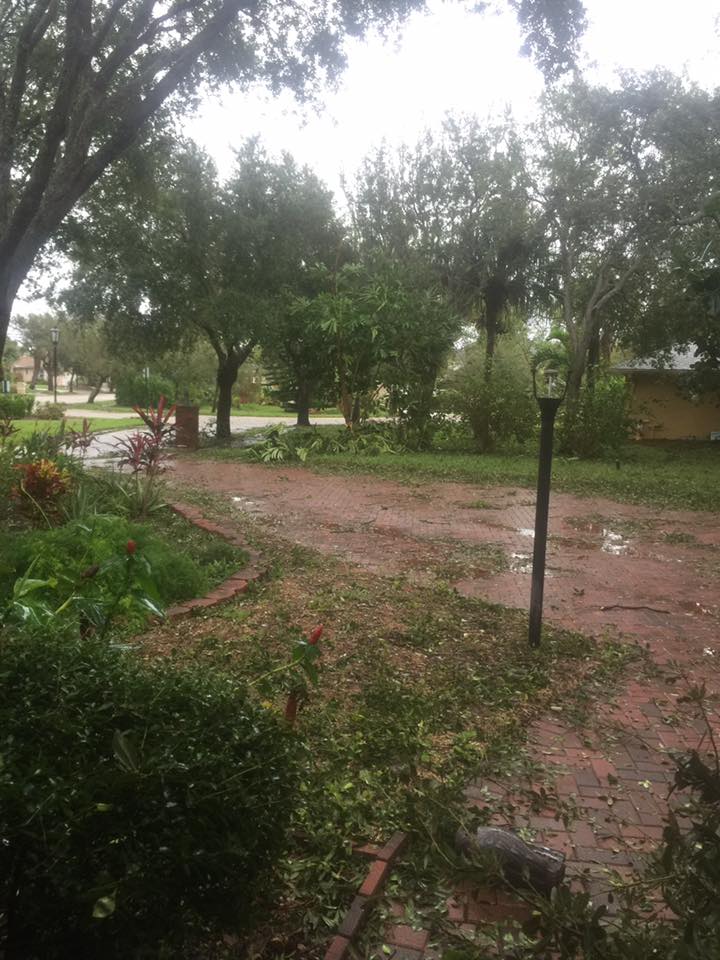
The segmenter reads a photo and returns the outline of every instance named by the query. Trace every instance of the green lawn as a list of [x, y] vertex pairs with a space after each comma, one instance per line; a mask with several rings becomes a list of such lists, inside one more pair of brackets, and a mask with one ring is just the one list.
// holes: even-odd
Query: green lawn
[[[663, 445], [645, 446], [628, 443], [619, 460], [595, 461], [555, 457], [553, 463], [553, 488], [586, 496], [603, 496], [620, 501], [695, 510], [720, 511], [720, 444], [667, 443]], [[311, 454], [304, 464], [319, 472], [370, 474], [407, 482], [438, 481], [462, 481], [480, 486], [510, 484], [533, 488], [537, 480], [537, 456], [527, 454], [484, 454], [437, 452], [407, 453], [367, 455], [353, 453]], [[249, 451], [230, 447], [204, 450], [201, 455], [206, 458], [222, 460], [251, 459]]]
[[[256, 404], [247, 403], [232, 409], [231, 416], [272, 417], [290, 417], [294, 414], [276, 405]], [[125, 406], [120, 406], [111, 401], [97, 401], [92, 404], [73, 404], [72, 409], [85, 410], [89, 412], [100, 411], [131, 413], [133, 408]], [[331, 408], [312, 413], [311, 417], [339, 417], [342, 413], [336, 408]], [[215, 415], [209, 404], [202, 404], [200, 408], [201, 415]]]
[[[586, 461], [556, 457], [553, 464], [553, 484], [556, 489], [587, 496], [606, 496], [615, 500], [695, 510], [720, 511], [720, 444], [686, 445], [677, 444], [659, 447], [627, 446], [618, 468], [617, 461]], [[310, 463], [315, 469], [332, 472], [369, 473], [405, 481], [432, 480], [466, 481], [479, 485], [508, 484], [535, 487], [537, 479], [537, 460], [535, 456], [482, 455], [439, 453], [406, 453], [359, 457], [348, 454], [316, 456]]]
[[[19, 429], [19, 433], [13, 435], [15, 439], [20, 439], [37, 431], [46, 431], [50, 433], [56, 433], [60, 428], [62, 421], [58, 420], [41, 420], [28, 418], [13, 421], [13, 426]], [[121, 430], [140, 426], [137, 418], [118, 419], [98, 418], [93, 418], [90, 423], [92, 431], [96, 433], [102, 431]], [[66, 430], [73, 428], [77, 430], [82, 430], [83, 420], [74, 418], [64, 421]]]

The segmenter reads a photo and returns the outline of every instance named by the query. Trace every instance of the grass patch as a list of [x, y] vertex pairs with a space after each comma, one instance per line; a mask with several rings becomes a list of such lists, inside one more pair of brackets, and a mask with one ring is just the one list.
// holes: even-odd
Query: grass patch
[[[720, 511], [720, 443], [678, 443], [651, 446], [627, 445], [618, 461], [582, 460], [558, 456], [554, 457], [552, 482], [554, 489], [586, 496], [604, 496], [618, 501], [684, 509]], [[480, 454], [435, 452], [402, 452], [365, 454], [360, 452], [319, 453], [311, 452], [304, 464], [318, 472], [375, 475], [404, 482], [461, 481], [480, 486], [507, 485], [535, 488], [537, 481], [537, 456], [527, 454]], [[246, 447], [208, 447], [198, 454], [207, 459], [226, 461], [253, 459]], [[492, 509], [492, 504], [480, 500], [466, 504], [469, 509]], [[316, 427], [313, 435], [331, 436], [336, 427]]]
[[[623, 502], [641, 503], [682, 509], [720, 511], [720, 444], [688, 445], [661, 447], [629, 447], [619, 469], [614, 462], [573, 460], [556, 457], [553, 462], [553, 485], [555, 489], [586, 496], [603, 496]], [[435, 480], [464, 481], [479, 485], [509, 484], [533, 488], [537, 481], [537, 458], [526, 455], [513, 456], [497, 454], [475, 455], [440, 453], [404, 453], [367, 456], [344, 454], [313, 456], [308, 463], [319, 471], [371, 474], [403, 481]]]
[[[234, 406], [231, 411], [231, 416], [274, 417], [281, 417], [290, 418], [295, 416], [292, 411], [288, 411], [277, 405], [247, 403], [238, 407]], [[114, 401], [96, 401], [92, 404], [84, 403], [72, 404], [72, 409], [83, 410], [90, 412], [99, 410], [128, 413], [133, 411], [133, 407], [117, 405]], [[329, 408], [311, 412], [311, 418], [338, 417], [343, 416], [338, 408]], [[201, 415], [215, 416], [210, 404], [206, 403], [199, 406]]]
[[[431, 923], [441, 916], [457, 875], [451, 840], [459, 823], [475, 826], [485, 814], [465, 808], [464, 788], [474, 777], [515, 777], [519, 788], [523, 773], [537, 781], [542, 775], [523, 752], [528, 723], [547, 712], [576, 722], [589, 715], [595, 698], [606, 700], [614, 682], [641, 652], [613, 642], [600, 643], [566, 631], [547, 629], [540, 651], [529, 650], [525, 615], [461, 596], [440, 583], [422, 585], [405, 578], [377, 577], [350, 564], [282, 543], [263, 528], [259, 520], [237, 513], [236, 524], [270, 561], [273, 577], [244, 598], [205, 618], [159, 627], [144, 637], [144, 655], [220, 664], [241, 680], [267, 679], [254, 688], [258, 696], [281, 712], [289, 690], [282, 673], [270, 673], [287, 663], [295, 639], [319, 623], [325, 624], [318, 687], [309, 689], [298, 723], [306, 748], [305, 770], [298, 793], [287, 800], [293, 806], [292, 849], [281, 869], [279, 907], [266, 918], [277, 955], [318, 957], [353, 896], [367, 866], [350, 852], [353, 842], [386, 840], [396, 828], [411, 832], [412, 842], [401, 873], [401, 899], [415, 915]], [[227, 503], [199, 494], [206, 513], [227, 516]]]
[[[20, 440], [38, 431], [54, 434], [59, 431], [64, 421], [66, 431], [73, 428], [79, 431], [84, 427], [82, 419], [74, 418], [62, 420], [48, 420], [25, 418], [13, 421], [13, 426], [17, 428], [20, 432], [13, 434], [14, 439]], [[93, 433], [135, 428], [141, 424], [137, 417], [124, 419], [93, 418], [90, 425]]]

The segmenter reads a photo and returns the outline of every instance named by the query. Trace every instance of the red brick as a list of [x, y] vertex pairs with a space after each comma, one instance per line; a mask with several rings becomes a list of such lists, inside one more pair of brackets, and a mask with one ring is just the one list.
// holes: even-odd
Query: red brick
[[394, 861], [404, 849], [408, 841], [408, 837], [405, 833], [398, 831], [389, 840], [378, 853], [378, 859], [390, 862]]
[[324, 960], [343, 960], [347, 955], [350, 944], [350, 940], [345, 937], [339, 935], [334, 937], [327, 950], [324, 956]]
[[370, 905], [368, 899], [362, 896], [358, 895], [354, 899], [351, 905], [338, 929], [338, 934], [351, 940], [358, 934], [364, 924], [370, 909]]
[[426, 931], [417, 931], [406, 925], [395, 925], [388, 928], [388, 941], [394, 945], [412, 950], [424, 950], [429, 938], [429, 933]]
[[447, 902], [448, 919], [454, 923], [463, 923], [465, 919], [465, 907], [460, 901], [454, 898], [450, 898]]
[[364, 844], [353, 847], [353, 854], [375, 860], [380, 848], [374, 844]]
[[359, 895], [367, 897], [373, 897], [378, 895], [381, 891], [383, 887], [391, 868], [390, 862], [377, 859], [373, 862], [363, 883], [359, 890]]
[[609, 776], [616, 777], [617, 775], [616, 770], [613, 764], [604, 759], [591, 759], [591, 765], [595, 774], [601, 782], [607, 780]]

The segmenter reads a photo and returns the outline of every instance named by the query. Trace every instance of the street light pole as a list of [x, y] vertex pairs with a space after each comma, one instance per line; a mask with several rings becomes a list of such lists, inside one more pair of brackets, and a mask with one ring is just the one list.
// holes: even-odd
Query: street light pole
[[[554, 429], [555, 419], [559, 408], [564, 398], [565, 390], [561, 397], [547, 396], [538, 396], [534, 371], [533, 373], [533, 390], [540, 409], [541, 425], [536, 506], [532, 576], [529, 623], [529, 644], [534, 647], [539, 646], [541, 641], [542, 619], [550, 493]], [[554, 371], [547, 370], [548, 386], [552, 392], [555, 382]]]
[[57, 327], [53, 327], [50, 332], [53, 346], [53, 385], [54, 403], [57, 404], [57, 379], [58, 371], [57, 356], [59, 337], [59, 330]]

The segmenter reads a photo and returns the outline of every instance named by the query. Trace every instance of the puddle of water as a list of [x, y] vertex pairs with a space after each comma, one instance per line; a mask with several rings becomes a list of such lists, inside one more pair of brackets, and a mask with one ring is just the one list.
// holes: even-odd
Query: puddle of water
[[620, 534], [615, 532], [608, 528], [602, 528], [602, 541], [601, 550], [606, 553], [613, 555], [621, 555], [626, 554], [629, 548], [629, 542]]
[[238, 505], [243, 509], [247, 510], [251, 512], [255, 511], [259, 508], [256, 503], [248, 498], [241, 496], [231, 496], [232, 502]]
[[514, 573], [525, 574], [530, 574], [532, 571], [532, 560], [529, 554], [519, 553], [510, 553], [510, 571]]

